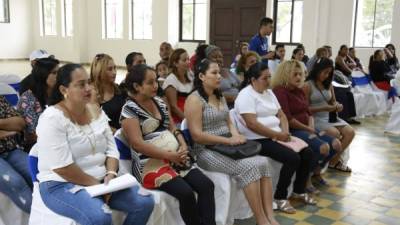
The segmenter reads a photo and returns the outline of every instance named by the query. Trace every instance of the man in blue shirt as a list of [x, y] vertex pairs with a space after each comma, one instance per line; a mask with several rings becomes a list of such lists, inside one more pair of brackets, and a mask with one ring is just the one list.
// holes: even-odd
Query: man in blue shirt
[[258, 53], [262, 59], [262, 62], [267, 64], [268, 63], [268, 59], [273, 59], [275, 55], [275, 53], [271, 51], [271, 52], [268, 51], [269, 45], [267, 36], [269, 36], [272, 32], [274, 28], [273, 21], [271, 18], [266, 17], [262, 19], [261, 19], [259, 27], [259, 33], [254, 36], [253, 37], [250, 41], [249, 44], [249, 50], [254, 51]]

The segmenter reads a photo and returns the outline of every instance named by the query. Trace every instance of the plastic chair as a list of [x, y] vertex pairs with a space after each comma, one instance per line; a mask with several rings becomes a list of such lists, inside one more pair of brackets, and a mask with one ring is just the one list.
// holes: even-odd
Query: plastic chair
[[[235, 219], [245, 219], [251, 217], [253, 214], [244, 195], [243, 190], [237, 188], [235, 180], [228, 175], [223, 173], [209, 171], [199, 168], [203, 173], [213, 181], [215, 189], [216, 215], [216, 223], [219, 225], [232, 225]], [[186, 140], [190, 145], [194, 143], [193, 142], [188, 128], [186, 119], [184, 119], [181, 124], [181, 129]]]
[[21, 77], [17, 75], [13, 74], [9, 74], [5, 75], [0, 75], [0, 83], [4, 83], [9, 85], [18, 92], [20, 87]]
[[5, 97], [8, 102], [13, 106], [15, 107], [18, 104], [19, 98], [18, 92], [9, 85], [4, 83], [0, 83], [0, 95]]

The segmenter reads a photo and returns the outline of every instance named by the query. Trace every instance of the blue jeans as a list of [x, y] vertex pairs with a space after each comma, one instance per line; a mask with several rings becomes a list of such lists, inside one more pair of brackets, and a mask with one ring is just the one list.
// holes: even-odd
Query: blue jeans
[[20, 209], [27, 213], [30, 213], [32, 201], [32, 182], [29, 170], [28, 159], [28, 154], [20, 149], [16, 149], [9, 152], [5, 152], [0, 154], [0, 169], [1, 173], [0, 182], [0, 191], [10, 198]]
[[[104, 202], [101, 196], [92, 198], [87, 192], [86, 190], [82, 189], [76, 192], [73, 190], [76, 185], [66, 182], [49, 181], [39, 183], [40, 193], [44, 203], [49, 209], [59, 214], [72, 219], [82, 225], [111, 225], [112, 223], [111, 211]], [[112, 193], [112, 194], [109, 204], [110, 208], [118, 210], [127, 213], [127, 217], [122, 225], [145, 225], [152, 212], [154, 205], [154, 201], [151, 195], [149, 196], [143, 196], [138, 194], [139, 187], [136, 186], [131, 188]]]
[[[317, 136], [313, 138], [310, 138], [311, 133], [307, 131], [303, 130], [294, 129], [290, 130], [290, 131], [292, 135], [301, 139], [307, 143], [314, 153], [314, 162], [319, 162], [317, 163], [313, 163], [315, 164], [311, 166], [313, 170], [316, 166], [324, 167], [328, 161], [333, 158], [336, 153], [336, 152], [333, 148], [332, 143], [335, 139], [335, 138], [325, 134], [323, 135], [319, 135], [320, 131], [317, 130]], [[320, 147], [324, 144], [328, 144], [330, 148], [328, 156], [323, 156], [325, 155], [320, 154]]]

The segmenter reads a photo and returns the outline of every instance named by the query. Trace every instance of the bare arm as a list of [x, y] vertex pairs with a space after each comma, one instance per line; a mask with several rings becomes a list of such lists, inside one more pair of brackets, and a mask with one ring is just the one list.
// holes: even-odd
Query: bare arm
[[172, 113], [182, 119], [184, 119], [184, 114], [178, 106], [177, 103], [177, 93], [176, 89], [171, 86], [170, 86], [165, 89], [165, 94], [167, 98], [168, 102], [170, 108]]
[[[202, 125], [202, 115], [203, 111], [202, 107], [202, 103], [198, 97], [191, 94], [186, 100], [185, 107], [185, 114], [190, 132], [192, 137], [194, 141], [200, 144], [208, 145], [219, 144], [229, 144], [228, 141], [229, 139], [224, 137], [213, 135], [203, 132]], [[232, 134], [233, 135], [236, 129], [232, 128], [232, 125], [230, 125], [230, 129]]]
[[23, 118], [18, 116], [13, 116], [15, 117], [3, 118], [5, 119], [0, 119], [0, 130], [9, 131], [15, 131], [19, 132], [23, 130], [25, 127], [25, 122]]
[[347, 65], [347, 62], [346, 64], [343, 58], [338, 56], [335, 61], [336, 61], [337, 65], [338, 64], [345, 70], [349, 73], [352, 73], [352, 69]]

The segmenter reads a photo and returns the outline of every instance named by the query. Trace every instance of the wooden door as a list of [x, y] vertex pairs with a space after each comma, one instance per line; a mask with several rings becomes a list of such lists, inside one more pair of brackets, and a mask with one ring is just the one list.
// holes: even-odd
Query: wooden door
[[210, 0], [210, 43], [216, 45], [221, 48], [224, 55], [224, 61], [225, 67], [229, 67], [238, 52], [239, 43], [242, 41], [249, 42], [252, 36], [258, 32], [259, 22], [261, 18], [265, 17], [266, 13], [266, 0]]

